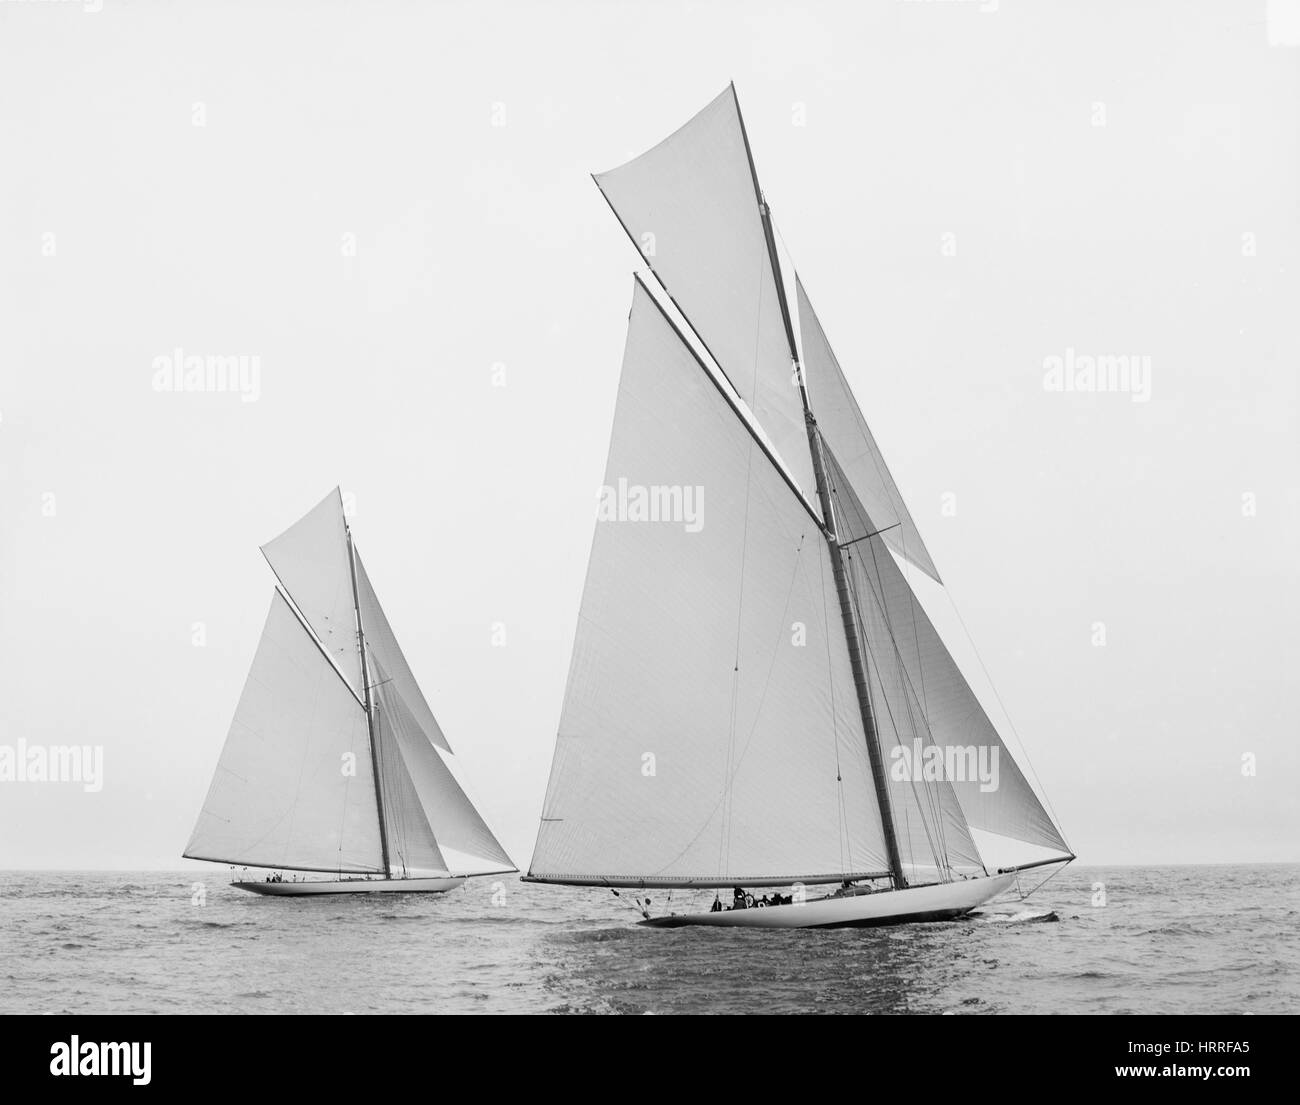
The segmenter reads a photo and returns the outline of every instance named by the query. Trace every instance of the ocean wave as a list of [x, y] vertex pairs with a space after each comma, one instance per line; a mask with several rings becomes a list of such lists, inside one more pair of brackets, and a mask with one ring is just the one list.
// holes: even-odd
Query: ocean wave
[[981, 914], [978, 919], [985, 923], [1011, 924], [1034, 923], [1050, 923], [1059, 922], [1060, 918], [1055, 910], [1026, 910], [1013, 914]]

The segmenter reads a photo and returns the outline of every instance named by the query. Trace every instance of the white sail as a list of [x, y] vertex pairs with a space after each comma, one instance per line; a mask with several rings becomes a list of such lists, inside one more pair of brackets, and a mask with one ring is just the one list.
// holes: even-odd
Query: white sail
[[[717, 885], [826, 880], [889, 870], [826, 542], [815, 521], [639, 279], [634, 294], [601, 510], [594, 538], [552, 771], [530, 877], [570, 882]], [[681, 504], [677, 512], [645, 504]]]
[[377, 806], [364, 709], [277, 590], [215, 774], [184, 856], [189, 858], [266, 867], [357, 873], [383, 871]]
[[625, 229], [739, 395], [744, 400], [806, 497], [816, 500], [803, 411], [760, 212], [760, 197], [734, 87], [729, 87], [679, 130], [642, 155], [594, 178]]
[[375, 755], [379, 768], [386, 840], [390, 873], [396, 877], [423, 877], [449, 873], [449, 867], [432, 828], [397, 734], [403, 723], [392, 710], [377, 708], [374, 712]]
[[[870, 515], [834, 453], [826, 448], [838, 536], [848, 547], [860, 624], [877, 668], [889, 688], [877, 709], [886, 769], [891, 771], [891, 786], [902, 788], [892, 774], [916, 774], [915, 742], [941, 749], [947, 782], [940, 787], [947, 816], [932, 831], [946, 827], [950, 854], [957, 863], [975, 854], [964, 825], [1068, 854], [1069, 848], [1016, 763], [889, 552], [879, 521]], [[946, 795], [954, 793], [965, 823], [959, 834]], [[896, 820], [907, 816], [907, 804], [895, 807]]]
[[803, 286], [796, 276], [796, 289], [804, 371], [819, 430], [839, 460], [853, 488], [878, 528], [883, 530], [884, 543], [939, 582], [938, 573], [826, 337]]
[[382, 665], [376, 663], [374, 671], [381, 757], [384, 762], [399, 760], [404, 778], [409, 784], [409, 795], [404, 789], [400, 812], [395, 810], [388, 823], [415, 826], [417, 831], [401, 830], [418, 838], [427, 832], [447, 872], [479, 873], [516, 870], [511, 860], [458, 783], [403, 698], [398, 682], [388, 678]]
[[398, 643], [354, 545], [357, 574], [357, 596], [365, 638], [372, 662], [384, 670], [386, 679], [391, 680], [412, 720], [419, 728], [427, 740], [450, 752], [451, 748], [424, 696]]
[[285, 591], [303, 615], [350, 685], [360, 695], [363, 691], [352, 578], [348, 552], [346, 527], [340, 491], [336, 488], [293, 526], [261, 548]]

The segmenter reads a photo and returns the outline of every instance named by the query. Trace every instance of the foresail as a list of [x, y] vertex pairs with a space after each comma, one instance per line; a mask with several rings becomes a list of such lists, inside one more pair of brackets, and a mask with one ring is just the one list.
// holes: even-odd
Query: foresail
[[[372, 665], [378, 664], [386, 673], [384, 678], [392, 681], [411, 719], [429, 741], [448, 751], [452, 751], [421, 690], [401, 649], [354, 546], [357, 572], [357, 593], [363, 629]], [[372, 670], [371, 683], [377, 681]]]
[[853, 489], [878, 528], [891, 527], [881, 535], [888, 546], [939, 582], [939, 575], [825, 335], [801, 281], [795, 278], [802, 345], [802, 358], [811, 404], [822, 436], [839, 459]]
[[[410, 768], [411, 753], [403, 736], [412, 729], [397, 712], [381, 700], [375, 712], [375, 747], [380, 776], [385, 828], [391, 874], [401, 877], [417, 877], [449, 873], [448, 863], [440, 848]], [[417, 741], [428, 745], [421, 734], [414, 730]]]
[[283, 597], [277, 591], [209, 791], [184, 854], [189, 858], [266, 867], [357, 873], [382, 871], [382, 854], [365, 712]]
[[422, 834], [426, 827], [448, 872], [454, 873], [481, 873], [516, 870], [511, 860], [445, 764], [402, 697], [396, 681], [388, 679], [382, 665], [377, 665], [377, 714], [381, 721], [384, 755], [399, 757], [417, 805], [405, 804], [397, 821], [415, 826], [414, 835]]
[[360, 697], [363, 692], [360, 657], [357, 636], [354, 596], [347, 544], [347, 534], [340, 491], [336, 488], [292, 527], [262, 547], [262, 551], [285, 591], [303, 615], [347, 680]]
[[816, 500], [802, 406], [759, 209], [760, 198], [734, 88], [729, 87], [675, 133], [639, 157], [594, 178], [630, 237], [753, 415], [807, 498]]
[[530, 877], [544, 880], [688, 885], [773, 884], [889, 870], [826, 542], [816, 522], [640, 281], [635, 288], [610, 450], [548, 790]]
[[893, 790], [936, 772], [941, 762], [944, 784], [933, 783], [933, 792], [943, 799], [944, 817], [931, 819], [926, 831], [945, 830], [950, 855], [959, 856], [970, 836], [952, 830], [953, 818], [945, 796], [951, 789], [966, 823], [977, 829], [1066, 853], [1070, 850], [1011, 755], [886, 547], [884, 534], [862, 539], [881, 525], [858, 498], [835, 454], [826, 446], [828, 478], [832, 488], [837, 532], [851, 562], [859, 616], [877, 669], [888, 686], [876, 711], [882, 728], [882, 750]]

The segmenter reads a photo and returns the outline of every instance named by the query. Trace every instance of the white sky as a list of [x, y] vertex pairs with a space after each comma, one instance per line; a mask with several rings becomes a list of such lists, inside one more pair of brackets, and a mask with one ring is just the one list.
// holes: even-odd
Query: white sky
[[[603, 469], [636, 256], [589, 177], [654, 144], [735, 79], [763, 186], [836, 351], [1081, 861], [1099, 863], [1297, 859], [1297, 339], [1300, 58], [1295, 5], [1254, 3], [915, 3], [177, 4], [108, 1], [97, 13], [75, 3], [0, 4], [0, 743], [103, 744], [106, 781], [97, 795], [70, 785], [0, 784], [0, 868], [178, 866], [256, 645], [273, 581], [257, 550], [339, 483], [357, 499], [353, 527], [374, 583], [485, 815], [521, 867], [527, 865], [544, 790]], [[152, 360], [175, 349], [260, 356], [261, 397], [155, 393]], [[1045, 392], [1043, 362], [1066, 351], [1150, 356], [1151, 399]]]

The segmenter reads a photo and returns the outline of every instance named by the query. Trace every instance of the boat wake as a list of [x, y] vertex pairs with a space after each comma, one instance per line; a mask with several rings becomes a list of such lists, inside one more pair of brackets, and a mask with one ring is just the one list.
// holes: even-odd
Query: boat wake
[[1015, 913], [980, 913], [972, 914], [972, 920], [984, 923], [1008, 924], [1017, 923], [1050, 923], [1059, 922], [1060, 918], [1056, 911], [1051, 909], [1043, 910], [1026, 909]]

